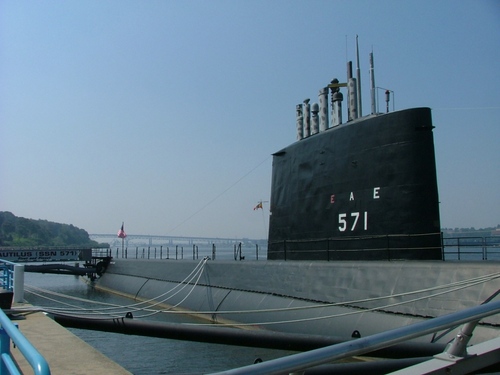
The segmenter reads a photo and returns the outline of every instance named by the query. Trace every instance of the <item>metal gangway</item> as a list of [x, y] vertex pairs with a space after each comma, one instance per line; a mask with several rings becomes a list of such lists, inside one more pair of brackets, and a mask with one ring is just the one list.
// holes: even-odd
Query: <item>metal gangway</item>
[[[112, 258], [109, 247], [95, 248], [76, 246], [38, 246], [36, 247], [0, 247], [0, 259], [6, 261], [14, 262], [17, 264], [24, 264], [24, 272], [31, 272], [59, 274], [87, 276], [90, 280], [94, 280], [103, 274], [108, 266]], [[72, 261], [76, 261], [75, 265], [67, 264]], [[80, 261], [84, 262], [83, 267], [80, 266]]]
[[436, 318], [430, 319], [411, 325], [326, 347], [222, 372], [212, 375], [246, 375], [301, 374], [306, 370], [316, 366], [351, 357], [361, 355], [398, 344], [424, 335], [451, 328], [464, 324], [454, 339], [442, 354], [436, 355], [431, 359], [416, 365], [391, 373], [393, 375], [441, 374], [442, 373], [467, 374], [500, 362], [500, 337], [468, 348], [467, 345], [474, 329], [480, 319], [500, 312], [500, 301], [495, 301]]

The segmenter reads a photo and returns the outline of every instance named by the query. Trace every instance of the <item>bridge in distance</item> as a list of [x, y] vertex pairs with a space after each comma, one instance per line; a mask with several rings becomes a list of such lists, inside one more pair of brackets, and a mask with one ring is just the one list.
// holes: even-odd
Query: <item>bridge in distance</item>
[[[230, 238], [210, 237], [169, 236], [151, 235], [140, 235], [130, 234], [124, 240], [125, 246], [152, 246], [199, 245], [228, 245], [239, 244], [255, 246], [256, 244], [260, 246], [267, 246], [267, 239]], [[107, 243], [112, 247], [120, 245], [121, 247], [122, 239], [117, 237], [117, 234], [89, 234], [90, 239], [102, 243]]]

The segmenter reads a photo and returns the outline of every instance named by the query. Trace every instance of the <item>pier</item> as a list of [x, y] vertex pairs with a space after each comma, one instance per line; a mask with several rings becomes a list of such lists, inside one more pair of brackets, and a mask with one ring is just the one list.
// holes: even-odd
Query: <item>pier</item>
[[24, 313], [23, 307], [29, 307], [24, 299], [24, 284], [23, 265], [0, 259], [0, 300], [1, 304], [0, 319], [0, 349], [1, 353], [0, 373], [26, 374], [31, 373], [42, 375], [55, 374], [78, 374], [82, 375], [105, 372], [112, 375], [125, 375], [130, 373], [41, 312], [30, 312]]
[[[26, 315], [25, 319], [15, 320], [19, 327], [19, 330], [47, 361], [52, 375], [64, 375], [68, 374], [79, 375], [96, 374], [105, 373], [109, 375], [130, 375], [131, 373], [104, 355], [44, 314], [40, 312]], [[11, 354], [24, 374], [33, 373], [33, 369], [24, 357], [19, 348], [11, 345]], [[15, 304], [14, 307], [21, 307], [25, 304]]]

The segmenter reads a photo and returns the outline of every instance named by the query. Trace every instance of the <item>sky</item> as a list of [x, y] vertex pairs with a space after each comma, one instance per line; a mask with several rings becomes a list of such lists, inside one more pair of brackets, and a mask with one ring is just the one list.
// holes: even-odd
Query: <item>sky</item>
[[[364, 115], [369, 112], [369, 52], [374, 51], [376, 86], [393, 90], [396, 110], [423, 106], [432, 108], [442, 227], [481, 228], [500, 225], [500, 1], [410, 0], [347, 1], [249, 0], [161, 0], [141, 1], [119, 0], [49, 1], [0, 1], [0, 211], [9, 211], [17, 216], [72, 224], [93, 234], [116, 233], [124, 221], [127, 234], [142, 234], [263, 239], [267, 237], [272, 163], [272, 154], [295, 141], [295, 105], [310, 97], [316, 103], [318, 91], [336, 77], [345, 82], [347, 60], [355, 60], [355, 39], [358, 34]], [[252, 210], [261, 199], [264, 210]]]

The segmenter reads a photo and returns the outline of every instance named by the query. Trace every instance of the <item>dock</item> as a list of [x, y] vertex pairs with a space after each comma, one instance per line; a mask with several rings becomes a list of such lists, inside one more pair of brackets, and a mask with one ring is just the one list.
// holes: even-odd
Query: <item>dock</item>
[[[109, 375], [131, 375], [131, 373], [110, 359], [41, 312], [25, 315], [25, 319], [13, 320], [13, 322], [18, 324], [21, 332], [35, 347], [47, 361], [52, 375], [67, 375], [65, 374], [81, 375], [105, 373]], [[33, 372], [33, 370], [19, 350], [11, 345], [11, 353], [21, 369], [22, 373], [28, 374]], [[22, 304], [15, 304], [16, 308], [24, 305]]]

